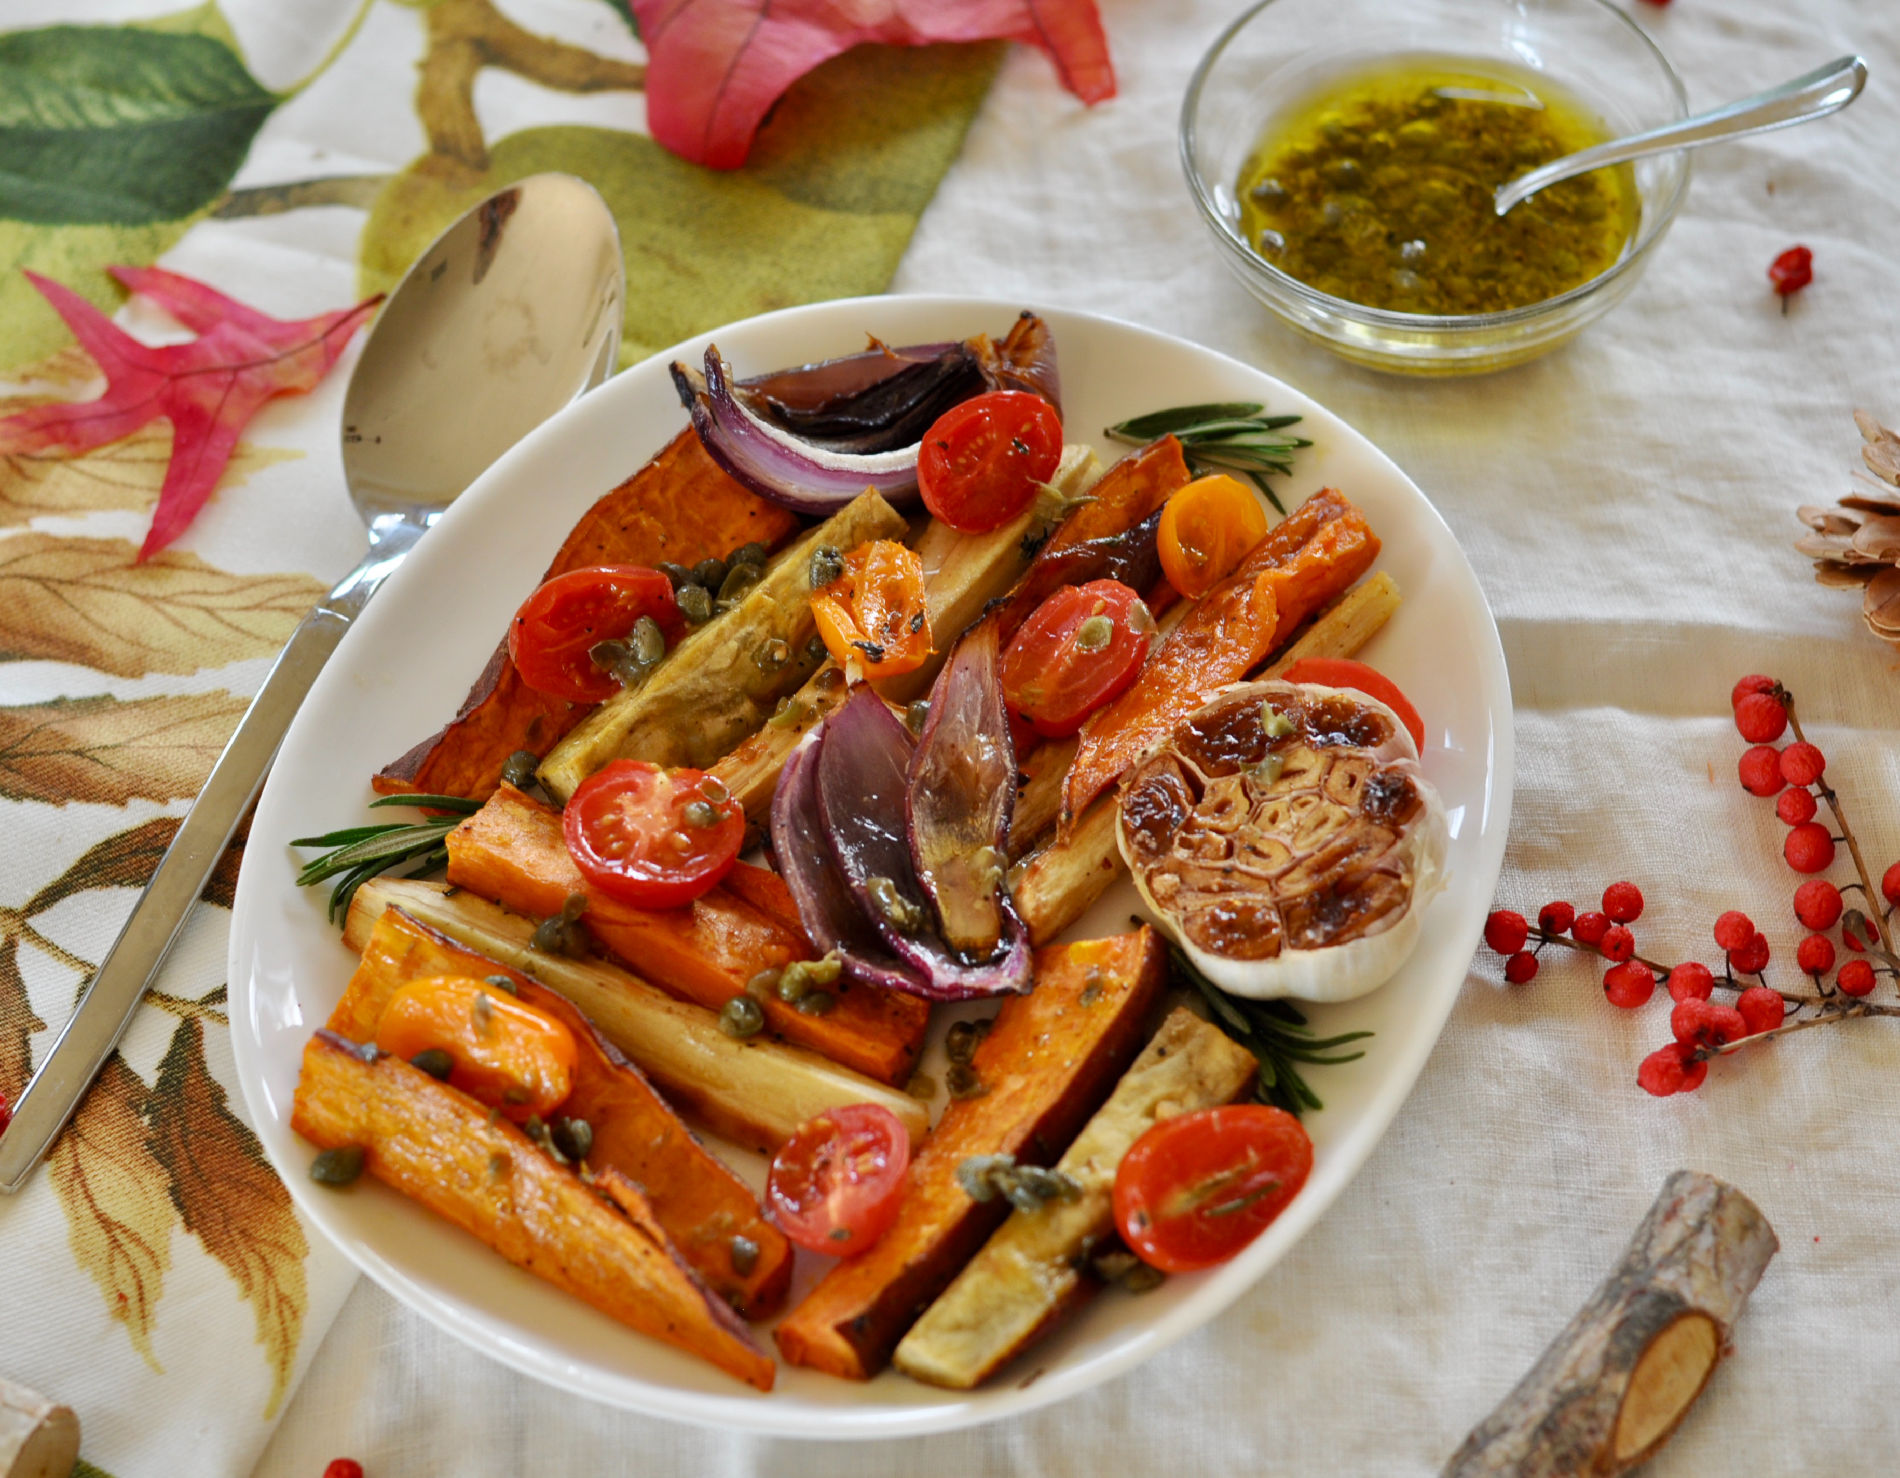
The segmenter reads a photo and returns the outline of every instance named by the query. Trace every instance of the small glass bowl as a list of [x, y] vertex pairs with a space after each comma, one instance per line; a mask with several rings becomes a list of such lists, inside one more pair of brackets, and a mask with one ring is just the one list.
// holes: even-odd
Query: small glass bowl
[[1685, 151], [1653, 156], [1632, 166], [1641, 214], [1636, 234], [1610, 268], [1571, 291], [1526, 307], [1478, 315], [1425, 315], [1368, 307], [1317, 290], [1272, 265], [1249, 246], [1242, 233], [1237, 183], [1264, 130], [1278, 111], [1309, 98], [1316, 79], [1390, 56], [1431, 56], [1453, 61], [1498, 61], [1547, 76], [1597, 112], [1612, 137], [1647, 129], [1686, 117], [1686, 95], [1679, 75], [1644, 32], [1606, 0], [1317, 0], [1260, 0], [1231, 23], [1200, 62], [1189, 84], [1180, 123], [1180, 151], [1191, 192], [1228, 266], [1252, 293], [1292, 327], [1352, 361], [1387, 370], [1432, 376], [1486, 372], [1527, 361], [1565, 342], [1626, 297], [1683, 200], [1690, 172]]

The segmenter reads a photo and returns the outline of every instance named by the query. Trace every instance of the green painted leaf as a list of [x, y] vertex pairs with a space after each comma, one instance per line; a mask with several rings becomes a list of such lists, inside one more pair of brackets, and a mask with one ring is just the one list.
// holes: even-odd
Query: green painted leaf
[[954, 158], [1002, 53], [1000, 46], [859, 47], [796, 82], [758, 136], [750, 164], [738, 171], [714, 172], [680, 160], [643, 135], [576, 126], [537, 128], [493, 143], [486, 173], [453, 172], [427, 156], [391, 180], [372, 209], [361, 239], [360, 281], [365, 293], [388, 289], [449, 220], [493, 190], [539, 170], [566, 171], [586, 179], [602, 193], [618, 221], [627, 276], [622, 364], [722, 323], [791, 304], [878, 292], [885, 289], [923, 208]]
[[255, 81], [229, 46], [208, 36], [122, 27], [57, 26], [0, 35], [0, 218], [54, 225], [134, 225], [181, 220], [208, 205], [224, 190], [278, 99]]

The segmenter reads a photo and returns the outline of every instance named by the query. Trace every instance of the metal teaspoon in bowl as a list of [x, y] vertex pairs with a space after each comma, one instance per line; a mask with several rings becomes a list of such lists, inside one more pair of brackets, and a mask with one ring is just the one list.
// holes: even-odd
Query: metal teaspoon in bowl
[[1843, 110], [1860, 94], [1868, 75], [1864, 59], [1852, 54], [1770, 90], [1677, 122], [1589, 148], [1556, 160], [1499, 187], [1495, 193], [1495, 213], [1501, 217], [1530, 196], [1554, 184], [1594, 170], [1677, 149], [1687, 149], [1805, 123]]
[[381, 311], [350, 381], [342, 418], [342, 460], [352, 502], [369, 529], [369, 553], [299, 625], [222, 754], [86, 993], [19, 1101], [0, 1143], [0, 1192], [19, 1190], [51, 1145], [124, 1032], [238, 825], [251, 806], [301, 701], [357, 614], [439, 515], [482, 471], [543, 420], [604, 380], [616, 366], [625, 273], [614, 219], [593, 187], [572, 176], [546, 173], [520, 181], [472, 207], [421, 255]]

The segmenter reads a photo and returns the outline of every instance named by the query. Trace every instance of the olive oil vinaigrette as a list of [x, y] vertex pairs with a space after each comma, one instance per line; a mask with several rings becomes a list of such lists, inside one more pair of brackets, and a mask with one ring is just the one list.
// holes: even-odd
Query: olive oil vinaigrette
[[1238, 182], [1243, 236], [1264, 260], [1317, 290], [1364, 306], [1425, 315], [1479, 314], [1525, 307], [1581, 286], [1615, 263], [1636, 233], [1641, 211], [1630, 166], [1605, 169], [1549, 187], [1499, 218], [1493, 207], [1494, 190], [1532, 168], [1609, 139], [1613, 133], [1585, 104], [1544, 77], [1506, 64], [1414, 56], [1342, 72], [1270, 121]]

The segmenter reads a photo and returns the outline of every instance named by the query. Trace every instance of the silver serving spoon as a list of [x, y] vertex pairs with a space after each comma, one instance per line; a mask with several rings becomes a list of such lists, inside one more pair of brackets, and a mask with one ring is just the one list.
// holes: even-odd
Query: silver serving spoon
[[369, 529], [369, 553], [299, 625], [218, 761], [77, 1008], [24, 1092], [0, 1141], [0, 1191], [19, 1190], [51, 1145], [123, 1034], [239, 823], [249, 810], [301, 701], [357, 614], [439, 515], [484, 469], [536, 425], [611, 374], [616, 360], [625, 283], [615, 220], [593, 188], [573, 176], [545, 173], [509, 186], [468, 211], [418, 259], [381, 311], [350, 381], [342, 418], [342, 461], [351, 499]]
[[1773, 89], [1681, 121], [1586, 149], [1544, 165], [1496, 189], [1495, 210], [1501, 217], [1525, 199], [1551, 185], [1594, 170], [1662, 152], [1695, 147], [1804, 123], [1842, 110], [1858, 96], [1867, 79], [1867, 66], [1860, 56], [1847, 56]]

